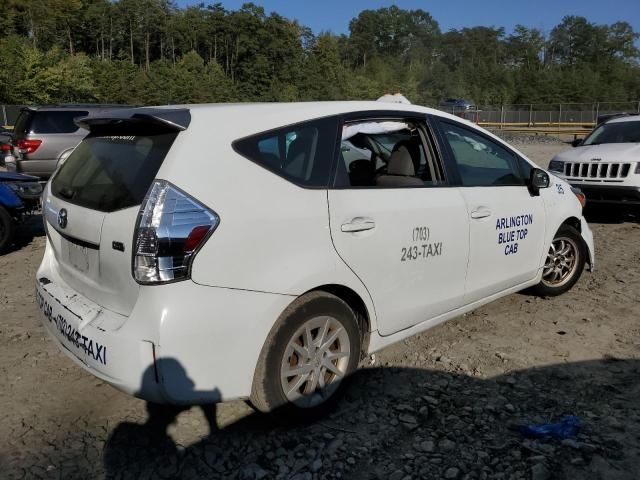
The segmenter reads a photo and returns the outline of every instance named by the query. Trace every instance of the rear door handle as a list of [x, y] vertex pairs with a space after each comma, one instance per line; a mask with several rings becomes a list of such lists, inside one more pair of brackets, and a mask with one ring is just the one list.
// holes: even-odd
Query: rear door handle
[[344, 232], [351, 233], [365, 231], [375, 229], [376, 225], [374, 221], [366, 219], [361, 219], [357, 218], [349, 222], [341, 225], [341, 231]]
[[492, 213], [491, 211], [487, 209], [482, 208], [471, 212], [471, 215], [470, 215], [472, 219], [480, 219], [489, 217], [493, 214]]

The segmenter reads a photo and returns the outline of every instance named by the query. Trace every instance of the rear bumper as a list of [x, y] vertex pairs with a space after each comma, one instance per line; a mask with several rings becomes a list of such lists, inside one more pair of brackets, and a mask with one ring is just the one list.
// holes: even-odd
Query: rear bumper
[[166, 285], [142, 287], [133, 310], [126, 316], [104, 309], [68, 286], [57, 274], [56, 260], [48, 245], [36, 281], [36, 296], [43, 324], [60, 349], [84, 369], [121, 390], [148, 401], [177, 404], [201, 404], [246, 397], [250, 395], [256, 364], [265, 340], [275, 321], [292, 300], [292, 296], [204, 286], [188, 281]]
[[123, 391], [150, 401], [162, 403], [166, 400], [159, 383], [156, 381], [157, 373], [154, 358], [154, 344], [123, 331], [111, 332], [92, 325], [96, 319], [108, 323], [123, 319], [109, 318], [119, 316], [112, 312], [107, 312], [70, 289], [62, 282], [53, 280], [47, 276], [40, 274], [36, 281], [36, 302], [41, 314], [41, 319], [47, 331], [62, 351], [77, 364], [97, 377]]
[[640, 205], [640, 187], [636, 186], [627, 186], [621, 185], [617, 186], [605, 185], [595, 185], [573, 184], [573, 186], [581, 189], [586, 196], [587, 204], [617, 204]]

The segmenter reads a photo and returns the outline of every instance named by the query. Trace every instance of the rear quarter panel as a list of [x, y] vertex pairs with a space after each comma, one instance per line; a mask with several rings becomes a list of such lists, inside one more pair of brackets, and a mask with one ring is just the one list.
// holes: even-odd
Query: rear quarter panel
[[[300, 187], [270, 172], [235, 152], [231, 144], [237, 138], [261, 131], [257, 129], [240, 133], [234, 124], [217, 123], [213, 130], [210, 122], [199, 119], [196, 111], [189, 129], [178, 136], [157, 177], [171, 182], [214, 210], [220, 216], [220, 224], [195, 258], [192, 269], [192, 281], [202, 285], [296, 296], [323, 285], [336, 284], [351, 288], [362, 298], [369, 312], [371, 323], [375, 325], [374, 309], [367, 289], [336, 253], [330, 237], [327, 189], [308, 189]], [[278, 123], [263, 126], [263, 131], [294, 122]], [[202, 139], [210, 139], [204, 145]]]

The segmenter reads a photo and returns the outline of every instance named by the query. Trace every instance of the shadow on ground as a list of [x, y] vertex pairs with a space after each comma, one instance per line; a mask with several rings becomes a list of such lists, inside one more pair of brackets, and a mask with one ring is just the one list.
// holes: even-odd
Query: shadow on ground
[[27, 215], [22, 223], [19, 223], [16, 227], [14, 240], [12, 245], [9, 246], [5, 254], [20, 250], [31, 243], [35, 238], [44, 236], [45, 234], [42, 217], [39, 213], [34, 215]]
[[608, 205], [601, 205], [587, 205], [584, 211], [584, 216], [589, 223], [611, 224], [634, 223], [640, 223], [640, 205], [629, 206], [616, 204]]
[[[104, 470], [107, 478], [226, 478], [251, 479], [274, 478], [303, 479], [324, 478], [386, 479], [429, 478], [466, 479], [635, 479], [640, 468], [640, 361], [610, 358], [605, 360], [534, 368], [491, 379], [481, 379], [438, 371], [400, 368], [366, 368], [353, 376], [343, 399], [334, 411], [321, 419], [303, 425], [287, 424], [273, 416], [255, 413], [222, 429], [216, 428], [213, 407], [209, 407], [210, 435], [195, 444], [184, 447], [174, 443], [166, 430], [183, 409], [149, 405], [147, 423], [121, 423], [111, 432], [104, 449]], [[563, 441], [526, 439], [515, 427], [519, 424], [553, 421], [566, 414], [577, 415], [584, 426], [577, 436]]]

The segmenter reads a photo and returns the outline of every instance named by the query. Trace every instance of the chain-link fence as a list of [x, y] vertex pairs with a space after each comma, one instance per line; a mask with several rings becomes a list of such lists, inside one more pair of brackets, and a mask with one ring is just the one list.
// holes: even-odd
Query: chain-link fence
[[[545, 104], [511, 104], [462, 108], [457, 107], [441, 109], [475, 122], [485, 126], [500, 127], [578, 127], [591, 128], [598, 122], [598, 118], [608, 115], [620, 113], [640, 113], [640, 101], [626, 102], [567, 103]], [[13, 126], [23, 105], [0, 105], [0, 120], [4, 126]]]
[[481, 106], [473, 108], [442, 109], [485, 126], [504, 127], [575, 127], [591, 128], [596, 125], [599, 119], [613, 114], [628, 113], [640, 114], [640, 100], [631, 102], [564, 103], [548, 104], [508, 104], [496, 106]]

